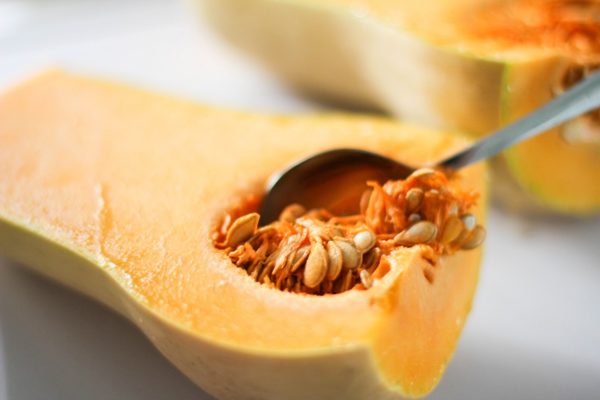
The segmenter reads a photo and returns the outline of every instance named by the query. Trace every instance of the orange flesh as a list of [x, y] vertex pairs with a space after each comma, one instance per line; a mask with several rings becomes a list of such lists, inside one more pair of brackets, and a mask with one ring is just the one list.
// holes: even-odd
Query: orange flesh
[[[504, 159], [510, 171], [520, 185], [535, 195], [535, 202], [563, 212], [578, 214], [588, 214], [597, 211], [600, 205], [600, 151], [597, 144], [589, 143], [568, 143], [561, 135], [562, 129], [569, 129], [571, 124], [589, 123], [594, 113], [580, 118], [563, 126], [526, 141], [507, 150], [504, 154]], [[505, 94], [504, 118], [508, 121], [515, 119], [550, 101], [553, 95], [550, 84], [557, 74], [555, 65], [540, 62], [526, 65], [524, 67], [514, 66], [508, 70], [506, 79], [510, 86]], [[596, 125], [596, 135], [598, 130]]]
[[[434, 267], [425, 260], [421, 246], [396, 250], [389, 259], [390, 272], [370, 291], [352, 291], [334, 296], [301, 296], [270, 289], [255, 282], [211, 246], [211, 232], [225, 209], [249, 193], [256, 193], [268, 176], [294, 159], [330, 147], [362, 147], [417, 165], [440, 158], [467, 144], [461, 138], [375, 118], [323, 116], [297, 118], [260, 116], [211, 108], [116, 85], [54, 72], [39, 77], [0, 98], [0, 218], [31, 227], [42, 234], [90, 256], [100, 267], [116, 269], [127, 289], [137, 294], [153, 311], [207, 339], [252, 351], [280, 352], [367, 345], [386, 380], [410, 395], [430, 391], [450, 358], [470, 306], [478, 278], [480, 249], [442, 257]], [[462, 170], [458, 178], [463, 189], [483, 191], [484, 170], [481, 165]], [[432, 285], [424, 276], [425, 269], [435, 277]], [[483, 221], [482, 208], [476, 207], [474, 213]], [[485, 191], [479, 203], [486, 204]]]
[[[518, 162], [515, 174], [521, 183], [556, 208], [565, 208], [565, 211], [588, 213], [600, 207], [600, 151], [597, 146], [585, 144], [567, 144], [557, 130], [528, 141], [511, 151], [507, 157], [509, 163], [517, 157]], [[548, 165], [548, 154], [552, 154], [552, 165]], [[526, 175], [518, 173], [520, 170], [527, 171]], [[585, 171], [579, 175], [574, 171]], [[548, 166], [541, 169], [540, 166]], [[568, 201], [562, 199], [567, 197]], [[568, 151], [563, 150], [567, 147]]]
[[541, 49], [576, 60], [581, 63], [591, 63], [600, 61], [600, 4], [593, 1], [550, 1], [539, 0], [535, 1], [510, 1], [485, 4], [467, 15], [464, 25], [465, 31], [479, 43], [483, 45], [488, 42], [498, 50], [514, 48], [531, 49]]
[[328, 0], [329, 4], [348, 6], [364, 14], [372, 16], [386, 23], [406, 29], [438, 45], [458, 46], [461, 50], [483, 56], [495, 57], [503, 53], [507, 56], [520, 56], [520, 50], [527, 50], [526, 54], [530, 53], [550, 55], [562, 55], [583, 62], [597, 62], [600, 58], [600, 5], [594, 0], [522, 0], [518, 1], [502, 0], [440, 0], [429, 6], [423, 6], [422, 2], [413, 0], [403, 1], [400, 7], [396, 1], [384, 0]]

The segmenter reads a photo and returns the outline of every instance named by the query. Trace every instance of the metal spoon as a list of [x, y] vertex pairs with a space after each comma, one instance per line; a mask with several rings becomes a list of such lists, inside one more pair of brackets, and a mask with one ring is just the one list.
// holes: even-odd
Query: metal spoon
[[[261, 224], [266, 224], [276, 219], [284, 208], [293, 203], [298, 203], [308, 208], [325, 207], [333, 212], [343, 214], [356, 212], [359, 197], [365, 189], [365, 181], [372, 180], [383, 182], [392, 179], [404, 179], [417, 169], [378, 154], [362, 150], [343, 148], [321, 152], [296, 162], [270, 178], [265, 196], [260, 207]], [[510, 146], [540, 133], [591, 110], [600, 107], [600, 72], [597, 72], [542, 107], [455, 154], [430, 166], [455, 170], [492, 156]]]

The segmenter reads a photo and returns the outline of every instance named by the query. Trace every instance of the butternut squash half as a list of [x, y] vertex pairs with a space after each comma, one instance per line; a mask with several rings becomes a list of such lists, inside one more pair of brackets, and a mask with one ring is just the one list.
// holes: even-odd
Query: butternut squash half
[[[592, 0], [441, 0], [434, 3], [418, 0], [196, 0], [207, 22], [233, 43], [262, 60], [279, 75], [299, 89], [322, 97], [363, 107], [388, 110], [398, 117], [479, 136], [487, 134], [538, 107], [600, 66], [600, 3]], [[496, 162], [498, 176], [510, 178], [498, 180], [493, 186], [506, 202], [532, 209], [545, 209], [571, 214], [588, 214], [600, 211], [600, 122], [600, 109], [574, 121], [508, 150]]]
[[[480, 248], [442, 256], [433, 264], [425, 258], [427, 246], [399, 247], [386, 257], [390, 270], [368, 290], [353, 289], [332, 296], [288, 293], [257, 282], [213, 245], [211, 236], [227, 210], [250, 196], [259, 196], [268, 176], [297, 158], [322, 149], [344, 146], [371, 149], [416, 165], [436, 159], [468, 143], [457, 136], [372, 117], [333, 115], [309, 116], [264, 116], [215, 108], [53, 70], [24, 83], [0, 96], [0, 253], [107, 305], [133, 322], [173, 364], [206, 391], [220, 399], [384, 399], [424, 396], [434, 388], [451, 358], [472, 303], [478, 277], [481, 253]], [[486, 198], [484, 165], [477, 165], [461, 171], [453, 178], [457, 186], [482, 194], [472, 214], [483, 222]]]

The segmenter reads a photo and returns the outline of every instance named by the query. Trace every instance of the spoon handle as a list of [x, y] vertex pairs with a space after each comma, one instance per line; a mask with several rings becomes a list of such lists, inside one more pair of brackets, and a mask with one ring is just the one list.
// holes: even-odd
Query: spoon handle
[[537, 110], [530, 113], [524, 117], [490, 135], [484, 139], [436, 164], [451, 169], [457, 169], [492, 156], [514, 144], [536, 135], [593, 109], [600, 107], [600, 72], [597, 72]]

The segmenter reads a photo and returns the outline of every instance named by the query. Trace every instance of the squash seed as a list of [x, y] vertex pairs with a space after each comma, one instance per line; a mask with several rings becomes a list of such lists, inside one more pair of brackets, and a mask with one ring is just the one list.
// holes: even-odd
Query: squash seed
[[294, 255], [292, 262], [290, 271], [293, 273], [294, 272], [298, 270], [306, 261], [309, 255], [310, 251], [310, 247], [308, 246], [303, 246], [298, 249]]
[[409, 213], [413, 213], [419, 210], [421, 206], [424, 197], [424, 193], [422, 189], [418, 188], [411, 188], [406, 194], [405, 199], [406, 197], [406, 211]]
[[467, 231], [471, 231], [475, 228], [476, 224], [476, 217], [472, 214], [468, 213], [461, 216], [461, 220], [464, 225], [464, 226]]
[[408, 246], [423, 243], [429, 243], [436, 237], [438, 229], [436, 225], [429, 221], [420, 221], [395, 236], [393, 240], [397, 245]]
[[374, 233], [369, 230], [361, 231], [354, 235], [353, 240], [354, 244], [358, 251], [362, 253], [366, 253], [374, 246], [376, 242], [376, 238]]
[[381, 256], [382, 252], [380, 248], [379, 247], [375, 247], [372, 249], [367, 253], [365, 255], [363, 263], [363, 267], [369, 270], [376, 268], [378, 266]]
[[275, 278], [275, 287], [279, 289], [283, 289], [286, 281], [289, 274], [289, 270], [285, 269], [287, 270], [283, 270], [278, 274], [272, 274]]
[[343, 260], [343, 268], [350, 270], [358, 268], [362, 262], [362, 255], [355, 247], [352, 241], [348, 241], [347, 239], [339, 238], [334, 239], [335, 244], [340, 248], [342, 254]]
[[343, 256], [341, 250], [334, 241], [328, 241], [327, 245], [328, 265], [327, 279], [330, 281], [335, 281], [338, 277], [342, 269], [343, 261]]
[[446, 220], [440, 240], [442, 244], [447, 244], [453, 241], [459, 237], [464, 227], [463, 223], [459, 217], [455, 216], [451, 216]]
[[289, 257], [290, 255], [289, 253], [284, 251], [284, 249], [280, 249], [278, 255], [275, 260], [274, 265], [273, 273], [275, 274], [286, 267], [288, 264]]
[[353, 271], [351, 270], [347, 270], [341, 281], [340, 286], [338, 292], [343, 292], [349, 290], [352, 283], [353, 277]]
[[430, 168], [420, 168], [413, 172], [409, 177], [416, 178], [420, 178], [427, 177], [431, 175], [435, 174], [436, 171]]
[[266, 265], [257, 277], [258, 278], [255, 278], [257, 281], [262, 282], [266, 276], [270, 275], [272, 272], [274, 267], [274, 263], [268, 263], [270, 264]]
[[420, 214], [416, 213], [413, 213], [409, 215], [408, 219], [409, 225], [411, 225], [422, 220], [422, 218]]
[[327, 259], [327, 253], [322, 243], [316, 242], [311, 247], [310, 254], [307, 259], [304, 270], [303, 281], [308, 288], [315, 288], [322, 282], [326, 275], [328, 270]]
[[371, 288], [373, 284], [373, 280], [372, 275], [367, 271], [368, 270], [362, 269], [359, 274], [360, 280], [363, 286], [367, 289]]
[[450, 246], [459, 249], [465, 241], [470, 234], [470, 231], [463, 229], [456, 239], [455, 237], [455, 239], [451, 242], [450, 241]]
[[234, 247], [244, 242], [253, 236], [257, 229], [260, 216], [258, 213], [250, 213], [236, 219], [229, 228], [226, 235], [225, 244], [226, 247]]
[[298, 218], [302, 216], [306, 213], [306, 209], [300, 204], [294, 203], [284, 208], [279, 217], [279, 221], [286, 221], [292, 223]]
[[481, 225], [477, 225], [471, 232], [470, 234], [462, 244], [461, 248], [464, 250], [468, 250], [473, 249], [481, 245], [485, 239], [486, 234], [486, 230]]

